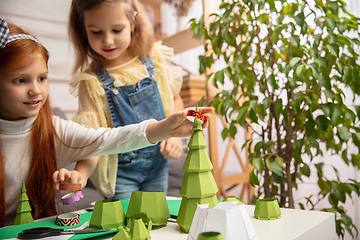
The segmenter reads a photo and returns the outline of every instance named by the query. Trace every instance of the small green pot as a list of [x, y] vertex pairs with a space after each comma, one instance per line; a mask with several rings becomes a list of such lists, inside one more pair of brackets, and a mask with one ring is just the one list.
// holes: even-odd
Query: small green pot
[[96, 202], [93, 211], [90, 221], [89, 227], [91, 228], [102, 229], [115, 229], [126, 225], [126, 220], [124, 211], [122, 206], [120, 200], [114, 199], [106, 199], [104, 200], [100, 200]]
[[200, 233], [197, 239], [198, 240], [224, 240], [223, 236], [218, 232], [214, 232], [210, 231], [208, 232], [204, 232]]
[[126, 216], [129, 219], [140, 213], [145, 213], [148, 218], [152, 221], [152, 226], [159, 226], [167, 224], [167, 220], [170, 216], [169, 210], [165, 194], [164, 192], [137, 191], [132, 192], [127, 211]]
[[256, 204], [254, 212], [254, 218], [261, 220], [273, 220], [278, 219], [281, 217], [281, 213], [279, 205], [277, 199], [263, 198], [265, 199], [258, 199], [256, 202]]

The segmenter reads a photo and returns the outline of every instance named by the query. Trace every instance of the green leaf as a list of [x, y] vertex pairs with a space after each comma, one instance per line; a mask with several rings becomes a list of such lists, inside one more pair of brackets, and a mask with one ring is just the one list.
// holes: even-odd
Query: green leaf
[[302, 64], [303, 65], [299, 65], [296, 69], [296, 73], [299, 77], [303, 75], [306, 69], [306, 66]]
[[352, 80], [353, 79], [352, 76], [352, 68], [348, 66], [345, 66], [344, 70], [343, 81], [344, 83], [348, 85]]
[[315, 58], [315, 63], [316, 63], [322, 68], [327, 69], [328, 62], [326, 62], [328, 61], [322, 58], [317, 58], [316, 60]]
[[276, 82], [275, 76], [276, 75], [273, 74], [269, 75], [268, 80], [268, 81], [270, 85], [273, 89], [278, 89], [278, 86]]
[[319, 71], [316, 65], [314, 64], [310, 64], [309, 66], [311, 69], [316, 80], [317, 79], [319, 78]]
[[264, 168], [263, 162], [261, 158], [257, 157], [256, 157], [252, 159], [251, 162], [252, 166], [260, 173], [262, 173], [262, 172]]
[[296, 65], [301, 59], [300, 57], [295, 57], [290, 60], [290, 64], [292, 67]]
[[251, 171], [249, 175], [250, 183], [253, 187], [258, 186], [259, 186], [259, 181], [257, 176], [255, 175], [254, 171], [255, 170]]
[[224, 128], [221, 133], [222, 137], [223, 141], [224, 140], [228, 137], [229, 131], [227, 128]]
[[294, 35], [289, 38], [290, 43], [296, 47], [297, 48], [299, 48], [300, 44], [300, 40], [299, 36]]
[[314, 132], [315, 121], [311, 119], [309, 119], [305, 124], [305, 130], [308, 137], [310, 137]]
[[344, 127], [338, 127], [337, 130], [338, 135], [343, 141], [347, 142], [349, 140], [351, 136], [349, 132], [348, 128]]
[[265, 98], [263, 101], [264, 111], [265, 111], [270, 107], [272, 100], [269, 98]]
[[301, 171], [305, 176], [309, 177], [311, 173], [310, 167], [306, 164], [304, 164], [302, 168], [301, 166]]
[[282, 176], [283, 174], [282, 169], [278, 164], [274, 162], [270, 162], [268, 166], [269, 166], [269, 170], [270, 170], [274, 173], [279, 176]]
[[338, 57], [339, 55], [339, 46], [336, 44], [332, 44], [330, 45], [325, 46], [327, 47], [327, 48], [333, 56]]
[[331, 122], [333, 126], [337, 126], [339, 123], [341, 119], [342, 115], [342, 114], [341, 110], [337, 107], [335, 107], [332, 114], [331, 121]]
[[323, 115], [321, 115], [317, 117], [316, 120], [317, 125], [321, 127], [320, 128], [324, 131], [328, 131], [327, 130], [329, 123], [328, 118]]
[[319, 78], [319, 83], [324, 87], [329, 90], [331, 90], [331, 86], [330, 79], [328, 76], [320, 75]]

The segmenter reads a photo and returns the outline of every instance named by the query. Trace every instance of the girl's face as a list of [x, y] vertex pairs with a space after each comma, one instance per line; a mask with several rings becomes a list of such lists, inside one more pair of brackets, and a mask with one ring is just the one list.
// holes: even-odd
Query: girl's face
[[0, 118], [6, 120], [12, 121], [35, 116], [37, 115], [40, 109], [46, 101], [48, 96], [48, 82], [47, 77], [48, 75], [47, 64], [43, 57], [38, 54], [33, 54], [30, 64], [27, 68], [22, 69], [14, 74], [1, 73], [0, 76]]
[[103, 3], [84, 12], [84, 23], [89, 44], [93, 51], [94, 51], [104, 58], [103, 64], [105, 68], [116, 66], [128, 61], [134, 57], [128, 50], [131, 40], [132, 25], [126, 15], [121, 2], [116, 2], [114, 3]]

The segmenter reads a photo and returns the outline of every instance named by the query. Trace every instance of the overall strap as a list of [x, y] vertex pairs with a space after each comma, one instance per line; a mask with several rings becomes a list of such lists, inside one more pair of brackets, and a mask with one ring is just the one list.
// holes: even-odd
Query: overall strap
[[151, 56], [147, 56], [146, 59], [142, 57], [140, 57], [140, 59], [144, 65], [145, 65], [150, 76], [155, 82], [156, 80], [156, 76], [154, 72], [155, 65], [153, 63], [150, 57]]
[[97, 70], [96, 74], [99, 78], [105, 91], [107, 90], [112, 91], [114, 95], [118, 94], [118, 90], [114, 87], [113, 82], [114, 84], [114, 80], [110, 75], [107, 70], [103, 68], [104, 69], [98, 70]]
[[115, 88], [113, 84], [114, 80], [110, 75], [107, 70], [103, 68], [104, 69], [100, 69], [95, 72], [98, 77], [99, 78], [104, 89], [109, 108], [111, 119], [112, 119], [113, 127], [123, 126], [124, 125], [123, 120], [122, 120], [120, 115], [118, 114], [117, 113], [115, 104], [115, 100], [113, 99], [113, 95], [117, 95], [119, 93], [117, 88]]

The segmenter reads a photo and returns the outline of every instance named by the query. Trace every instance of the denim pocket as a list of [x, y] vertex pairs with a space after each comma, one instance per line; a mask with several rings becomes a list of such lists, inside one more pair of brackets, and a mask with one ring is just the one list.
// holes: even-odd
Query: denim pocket
[[156, 118], [159, 113], [159, 105], [157, 100], [155, 91], [154, 87], [154, 83], [152, 83], [146, 87], [142, 87], [138, 92], [132, 93], [128, 95], [129, 101], [135, 113], [139, 120], [145, 120], [153, 118]]

